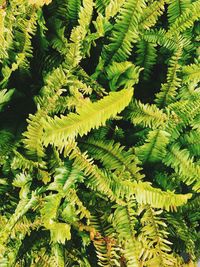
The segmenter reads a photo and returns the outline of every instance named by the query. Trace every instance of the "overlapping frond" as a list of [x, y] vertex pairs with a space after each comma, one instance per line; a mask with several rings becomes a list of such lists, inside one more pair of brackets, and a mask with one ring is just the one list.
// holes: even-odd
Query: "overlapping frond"
[[132, 89], [125, 89], [118, 92], [112, 93], [100, 100], [95, 103], [89, 103], [84, 106], [84, 109], [79, 109], [78, 114], [71, 113], [67, 116], [58, 117], [50, 118], [46, 121], [44, 121], [44, 127], [45, 131], [43, 139], [44, 145], [53, 144], [58, 147], [62, 146], [63, 142], [76, 137], [78, 135], [82, 136], [87, 133], [92, 129], [97, 128], [102, 125], [105, 125], [106, 120], [117, 115], [117, 113], [121, 112], [129, 103], [132, 97], [133, 91]]

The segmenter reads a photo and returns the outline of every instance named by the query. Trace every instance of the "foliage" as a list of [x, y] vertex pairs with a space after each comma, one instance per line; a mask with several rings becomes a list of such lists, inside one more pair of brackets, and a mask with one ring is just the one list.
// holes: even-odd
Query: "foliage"
[[186, 0], [76, 0], [1, 0], [0, 5], [0, 111], [1, 115], [0, 144], [0, 267], [38, 266], [77, 267], [103, 266], [118, 267], [137, 267], [194, 266], [200, 255], [199, 221], [200, 163], [200, 54], [199, 50], [200, 32], [200, 1]]

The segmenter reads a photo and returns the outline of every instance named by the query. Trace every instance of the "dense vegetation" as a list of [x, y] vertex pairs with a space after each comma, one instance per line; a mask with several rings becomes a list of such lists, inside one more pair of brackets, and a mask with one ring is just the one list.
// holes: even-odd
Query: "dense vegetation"
[[200, 79], [200, 0], [32, 0], [0, 0], [0, 122], [0, 263], [1, 267], [23, 266], [41, 267], [88, 266], [138, 267], [193, 266], [200, 255], [200, 208], [200, 88], [198, 88]]

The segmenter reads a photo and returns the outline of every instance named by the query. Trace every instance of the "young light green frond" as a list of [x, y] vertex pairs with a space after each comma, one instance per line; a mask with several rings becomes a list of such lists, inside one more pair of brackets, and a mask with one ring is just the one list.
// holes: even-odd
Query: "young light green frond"
[[110, 39], [111, 43], [105, 47], [102, 53], [102, 58], [106, 65], [110, 64], [113, 61], [121, 62], [126, 60], [130, 56], [133, 44], [138, 38], [138, 30], [139, 20], [145, 6], [145, 1], [131, 0], [127, 0], [124, 4], [121, 9], [120, 13], [113, 28], [112, 35]]
[[161, 16], [164, 11], [164, 5], [166, 1], [167, 0], [160, 0], [158, 1], [154, 1], [148, 6], [147, 7], [144, 11], [141, 17], [139, 26], [141, 30], [144, 29], [148, 29], [153, 26], [154, 26], [157, 21], [159, 16]]
[[180, 149], [179, 145], [177, 144], [173, 144], [175, 145], [172, 145], [169, 151], [166, 155], [163, 161], [167, 166], [171, 166], [175, 171], [177, 173], [180, 175], [180, 179], [188, 185], [194, 184], [193, 188], [195, 191], [199, 191], [200, 189], [199, 176], [200, 178], [200, 167], [196, 164], [194, 163], [194, 159], [190, 155], [189, 151], [186, 149]]
[[191, 0], [171, 0], [169, 1], [168, 12], [168, 20], [171, 25], [176, 21], [176, 19], [180, 17], [189, 6], [190, 8]]
[[58, 193], [59, 194], [52, 194], [45, 197], [45, 202], [41, 210], [41, 213], [43, 224], [46, 229], [50, 230], [51, 235], [51, 239], [53, 243], [59, 243], [64, 244], [66, 240], [70, 240], [71, 238], [70, 228], [71, 228], [69, 224], [65, 223], [62, 223], [57, 220], [58, 214], [58, 210], [61, 202], [62, 196], [62, 195]]
[[167, 82], [164, 84], [162, 84], [161, 91], [156, 95], [156, 99], [155, 101], [159, 107], [163, 108], [164, 106], [174, 102], [176, 96], [177, 90], [180, 86], [181, 85], [180, 82], [181, 82], [180, 78], [177, 77], [177, 74], [180, 68], [179, 60], [182, 54], [182, 49], [181, 44], [179, 48], [177, 51], [176, 51], [170, 60], [169, 65], [167, 76]]
[[152, 68], [155, 65], [157, 57], [157, 51], [155, 47], [156, 45], [151, 43], [144, 40], [140, 40], [137, 44], [137, 48], [136, 55], [137, 53], [136, 61], [136, 65], [143, 67], [142, 78], [147, 81], [150, 76]]
[[21, 17], [18, 18], [18, 27], [15, 32], [16, 40], [20, 45], [19, 51], [16, 55], [15, 60], [15, 62], [13, 62], [11, 68], [6, 65], [2, 69], [2, 71], [4, 78], [1, 82], [1, 84], [5, 84], [13, 72], [19, 68], [25, 69], [25, 70], [29, 69], [29, 60], [32, 56], [32, 49], [31, 40], [36, 31], [36, 24], [37, 16], [35, 12], [34, 11], [30, 12], [27, 11], [29, 16], [29, 19], [25, 19]]
[[145, 162], [149, 162], [153, 163], [161, 161], [167, 152], [166, 147], [170, 141], [170, 134], [167, 132], [163, 130], [158, 129], [158, 130], [149, 131], [145, 144], [136, 148], [136, 154], [141, 161], [147, 163]]
[[142, 225], [141, 232], [138, 238], [142, 244], [141, 256], [141, 260], [144, 262], [145, 266], [158, 266], [163, 267], [172, 266], [176, 266], [177, 261], [171, 252], [171, 242], [168, 241], [168, 233], [166, 230], [167, 226], [160, 216], [162, 212], [161, 210], [156, 211], [152, 209], [148, 204], [145, 208], [145, 211], [141, 220]]
[[142, 176], [139, 172], [140, 168], [137, 165], [139, 162], [137, 158], [131, 149], [127, 151], [126, 152], [125, 148], [118, 143], [114, 143], [113, 141], [103, 141], [91, 138], [88, 139], [84, 141], [81, 141], [81, 145], [93, 158], [98, 160], [102, 162], [105, 168], [109, 170], [115, 170], [120, 173], [123, 172], [128, 172], [131, 177], [131, 179], [136, 179], [138, 180], [142, 178]]
[[88, 133], [91, 129], [98, 128], [106, 123], [107, 120], [115, 116], [123, 110], [129, 103], [132, 97], [133, 93], [133, 89], [125, 89], [118, 92], [111, 93], [107, 96], [100, 100], [94, 103], [85, 104], [84, 109], [79, 110], [79, 114], [71, 113], [68, 116], [54, 117], [54, 119], [50, 118], [49, 117], [47, 121], [43, 121], [44, 125], [45, 132], [43, 138], [43, 142], [46, 146], [49, 144], [53, 144], [58, 147], [63, 145], [63, 143], [70, 139], [77, 137], [78, 135], [82, 136]]
[[137, 125], [138, 124], [143, 126], [144, 127], [149, 127], [154, 129], [160, 127], [164, 126], [164, 125], [168, 119], [167, 115], [153, 104], [151, 105], [147, 104], [143, 104], [139, 101], [135, 101], [131, 103], [130, 108], [129, 116], [132, 123]]
[[35, 115], [29, 115], [29, 119], [28, 120], [29, 124], [27, 128], [27, 132], [26, 132], [22, 135], [25, 137], [24, 142], [25, 146], [30, 154], [36, 155], [40, 158], [44, 156], [44, 149], [42, 143], [43, 128], [43, 124], [41, 120], [45, 116], [46, 118], [46, 114], [43, 110], [39, 110]]
[[31, 5], [38, 6], [36, 7], [41, 7], [41, 6], [50, 4], [52, 1], [53, 0], [28, 0], [28, 3]]
[[73, 28], [70, 36], [70, 40], [71, 42], [69, 46], [68, 52], [66, 56], [66, 60], [65, 63], [67, 64], [68, 68], [71, 68], [76, 67], [82, 58], [82, 53], [81, 49], [82, 47], [82, 43], [88, 32], [89, 27], [91, 22], [93, 10], [93, 4], [94, 6], [93, 0], [83, 0], [83, 2], [79, 13], [78, 26]]
[[176, 194], [170, 191], [163, 191], [157, 188], [153, 188], [150, 184], [151, 183], [143, 182], [137, 182], [139, 183], [135, 185], [135, 197], [138, 203], [141, 204], [148, 204], [152, 207], [155, 208], [166, 209], [167, 211], [172, 210], [176, 210], [176, 207], [186, 204], [188, 200], [192, 197], [192, 194]]
[[182, 70], [183, 76], [183, 82], [189, 84], [192, 82], [194, 82], [196, 85], [200, 80], [200, 63], [197, 62], [196, 64], [192, 64], [187, 66], [183, 66]]
[[107, 20], [108, 20], [113, 17], [115, 17], [116, 14], [117, 16], [118, 11], [119, 13], [121, 8], [125, 2], [125, 0], [110, 0], [110, 1], [105, 10], [105, 16]]
[[142, 69], [143, 68], [140, 68], [131, 63], [131, 62], [126, 61], [124, 62], [119, 63], [117, 62], [113, 62], [106, 70], [108, 78], [111, 91], [115, 91], [119, 88], [123, 86], [125, 88], [129, 88], [133, 86], [134, 84], [138, 83], [139, 79], [139, 74]]

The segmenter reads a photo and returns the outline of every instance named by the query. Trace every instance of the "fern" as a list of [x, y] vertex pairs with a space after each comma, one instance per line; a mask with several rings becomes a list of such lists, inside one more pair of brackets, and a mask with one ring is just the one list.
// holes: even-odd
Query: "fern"
[[[56, 117], [53, 119], [49, 118], [45, 123], [44, 145], [48, 145], [50, 143], [55, 145], [59, 147], [66, 140], [71, 139], [75, 137], [79, 134], [81, 136], [85, 134], [93, 128], [97, 128], [100, 126], [105, 124], [106, 120], [112, 116], [114, 116], [118, 113], [121, 112], [124, 107], [130, 102], [132, 95], [132, 89], [124, 89], [119, 92], [115, 93], [110, 93], [110, 95], [101, 100], [96, 103], [84, 105], [84, 109], [79, 110], [79, 114], [74, 114], [72, 113], [65, 117], [60, 118]], [[115, 110], [112, 108], [115, 107]]]
[[0, 145], [0, 266], [4, 267], [45, 266], [69, 267], [114, 266], [124, 267], [193, 266], [200, 256], [199, 220], [200, 160], [199, 136], [200, 128], [199, 59], [199, 1], [179, 0], [140, 1], [136, 0], [18, 0], [8, 1], [0, 0], [0, 110], [1, 114]]
[[185, 9], [189, 8], [190, 6], [191, 1], [189, 0], [171, 0], [168, 7], [168, 19], [170, 24], [173, 24], [176, 20], [177, 19], [184, 13]]
[[137, 53], [136, 64], [144, 68], [143, 75], [144, 80], [148, 80], [149, 76], [150, 76], [153, 65], [156, 63], [156, 56], [157, 58], [155, 44], [150, 43], [143, 40], [141, 40], [137, 45]]
[[[144, 1], [139, 1], [135, 0], [137, 1], [126, 1], [122, 8], [119, 16], [113, 29], [113, 31], [112, 35], [110, 39], [112, 43], [108, 45], [102, 53], [102, 58], [105, 62], [106, 66], [109, 62], [116, 61], [124, 61], [130, 56], [132, 45], [137, 39], [138, 37], [138, 29], [137, 31], [140, 15], [141, 17], [142, 10], [145, 6], [145, 5]], [[137, 14], [136, 12], [137, 9]]]

